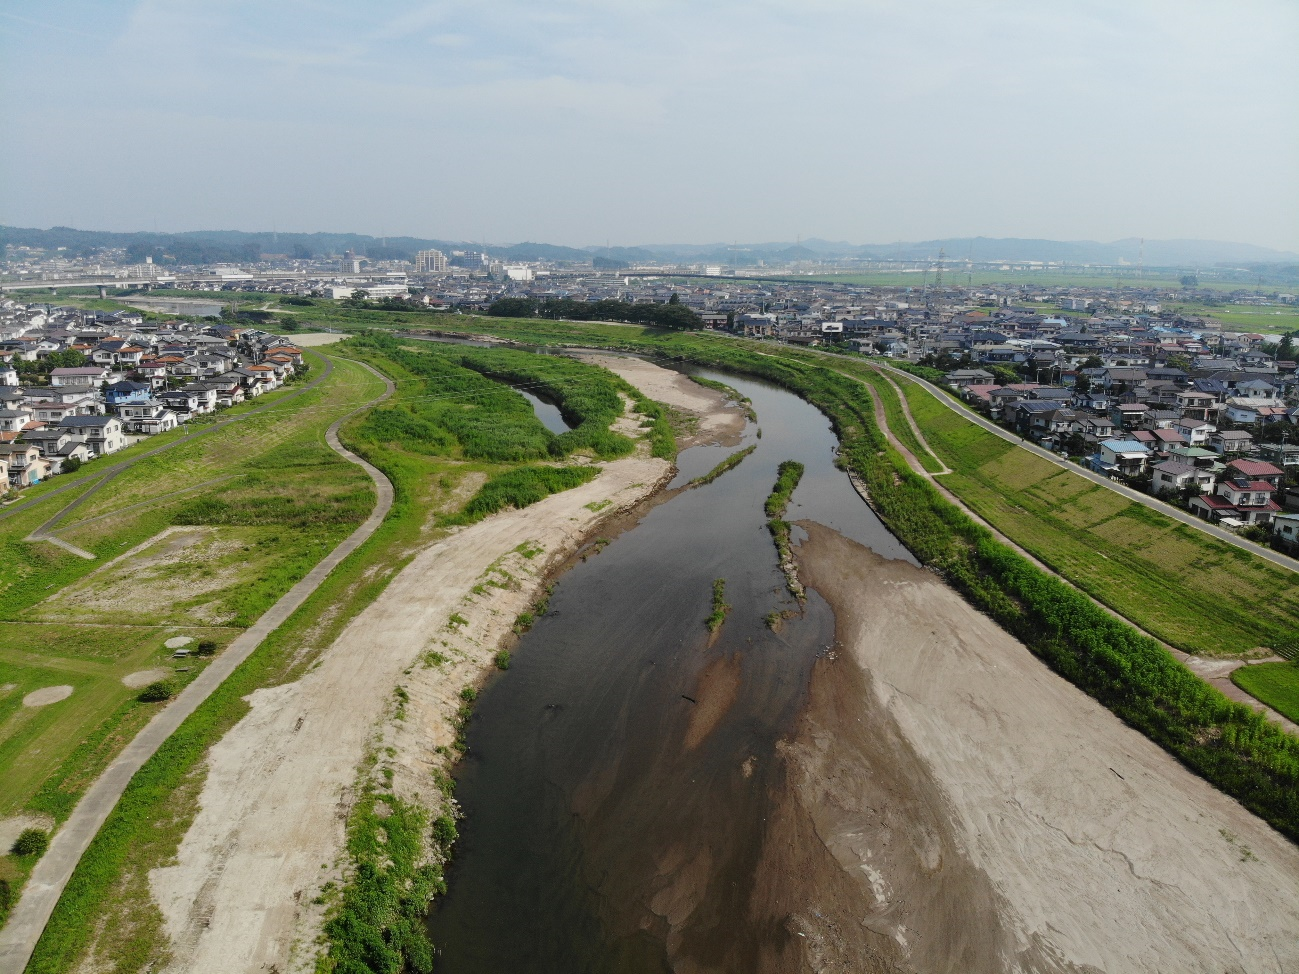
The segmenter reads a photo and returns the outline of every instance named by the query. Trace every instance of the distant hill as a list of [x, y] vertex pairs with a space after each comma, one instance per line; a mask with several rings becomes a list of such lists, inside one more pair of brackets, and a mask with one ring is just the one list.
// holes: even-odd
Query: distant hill
[[977, 261], [1063, 261], [1072, 264], [1143, 264], [1147, 267], [1187, 268], [1221, 266], [1248, 267], [1299, 262], [1298, 254], [1248, 244], [1200, 240], [1122, 240], [1110, 242], [974, 237], [862, 245], [816, 239], [748, 244], [648, 244], [630, 247], [570, 247], [545, 243], [485, 244], [401, 236], [381, 238], [351, 233], [286, 233], [230, 231], [192, 231], [170, 234], [79, 230], [66, 227], [40, 229], [0, 226], [0, 244], [67, 249], [70, 255], [90, 255], [102, 248], [125, 248], [135, 261], [151, 255], [158, 263], [175, 262], [186, 264], [251, 261], [263, 254], [283, 254], [298, 258], [329, 257], [349, 250], [372, 259], [413, 259], [418, 249], [481, 250], [504, 261], [570, 261], [585, 264], [600, 256], [605, 267], [633, 265], [653, 261], [751, 266], [851, 257], [873, 259], [927, 260], [943, 252], [953, 261], [971, 257]]

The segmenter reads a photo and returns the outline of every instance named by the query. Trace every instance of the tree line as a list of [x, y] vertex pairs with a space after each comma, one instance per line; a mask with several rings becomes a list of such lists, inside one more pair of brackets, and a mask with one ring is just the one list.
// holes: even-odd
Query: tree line
[[537, 301], [531, 298], [500, 298], [487, 309], [487, 314], [493, 317], [518, 318], [545, 318], [555, 320], [596, 321], [616, 321], [677, 330], [694, 330], [703, 328], [703, 320], [695, 311], [681, 304], [675, 293], [667, 304], [633, 303], [611, 299], [590, 302], [565, 298]]

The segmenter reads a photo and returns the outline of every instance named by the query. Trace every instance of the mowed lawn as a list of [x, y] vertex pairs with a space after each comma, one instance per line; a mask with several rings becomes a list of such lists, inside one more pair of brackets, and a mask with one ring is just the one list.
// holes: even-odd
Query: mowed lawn
[[1293, 661], [1255, 664], [1241, 667], [1232, 672], [1232, 681], [1250, 694], [1294, 721], [1299, 722], [1299, 663]]
[[1243, 654], [1263, 646], [1289, 657], [1299, 651], [1299, 588], [1297, 575], [1135, 502], [1003, 440], [953, 412], [917, 383], [899, 378], [912, 412], [932, 448], [955, 472], [941, 478], [943, 484], [1000, 531], [1088, 593], [1165, 642], [1190, 652], [1218, 656]]
[[[224, 647], [238, 631], [223, 629], [56, 625], [0, 622], [0, 767], [4, 786], [0, 790], [0, 818], [28, 809], [60, 819], [71, 809], [64, 797], [84, 788], [83, 774], [97, 764], [96, 755], [105, 748], [116, 750], [114, 739], [151, 716], [158, 706], [134, 703], [139, 690], [124, 686], [121, 678], [136, 672], [198, 666], [198, 661], [174, 660], [164, 641], [179, 634], [197, 641], [210, 639]], [[37, 706], [25, 706], [22, 699], [35, 690], [61, 686], [72, 686], [72, 694], [60, 701]], [[132, 711], [139, 709], [141, 719], [129, 720]], [[72, 754], [79, 758], [62, 767]]]

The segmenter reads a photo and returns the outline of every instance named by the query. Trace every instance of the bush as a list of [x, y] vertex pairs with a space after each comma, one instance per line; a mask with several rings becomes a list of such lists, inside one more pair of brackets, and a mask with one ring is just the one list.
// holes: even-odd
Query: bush
[[152, 682], [142, 690], [136, 699], [142, 702], [160, 702], [168, 700], [175, 694], [176, 690], [175, 684], [171, 680], [166, 679]]
[[65, 459], [60, 466], [60, 473], [75, 473], [81, 468], [82, 462], [80, 458], [72, 456]]
[[217, 645], [215, 641], [209, 640], [201, 640], [198, 644], [195, 650], [195, 655], [202, 657], [206, 657], [215, 656], [217, 649]]
[[507, 650], [503, 649], [496, 653], [494, 660], [496, 667], [501, 670], [509, 670], [511, 659], [511, 653]]
[[11, 850], [14, 855], [39, 857], [47, 850], [49, 842], [48, 833], [38, 828], [28, 828], [23, 831], [13, 845]]
[[507, 507], [523, 508], [539, 501], [550, 495], [582, 485], [595, 477], [600, 471], [600, 467], [590, 465], [566, 467], [544, 467], [524, 466], [490, 478], [459, 514], [448, 517], [444, 523], [455, 524], [472, 524]]
[[443, 814], [438, 817], [433, 824], [432, 831], [433, 838], [446, 854], [459, 835], [453, 819], [450, 815]]

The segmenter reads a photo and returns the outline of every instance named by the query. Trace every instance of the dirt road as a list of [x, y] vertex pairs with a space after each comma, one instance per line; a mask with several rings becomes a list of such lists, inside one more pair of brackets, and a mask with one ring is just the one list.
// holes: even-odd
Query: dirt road
[[888, 561], [819, 525], [806, 525], [810, 537], [798, 551], [805, 577], [836, 609], [837, 645], [815, 670], [808, 709], [796, 738], [787, 744], [788, 790], [772, 818], [762, 910], [784, 925], [789, 937], [764, 966], [772, 971], [817, 970], [961, 972], [1054, 971], [1286, 972], [1299, 969], [1299, 849], [1044, 666], [1023, 647], [932, 575], [899, 561]]

